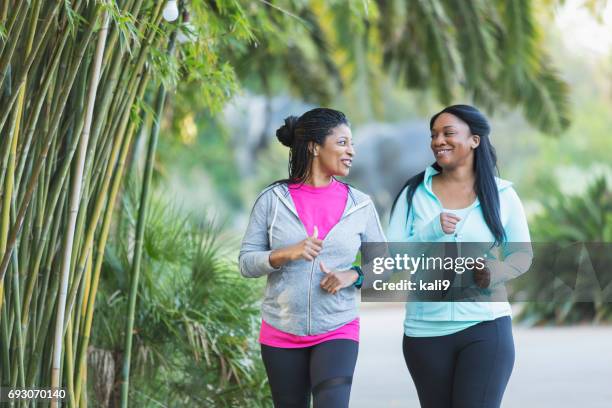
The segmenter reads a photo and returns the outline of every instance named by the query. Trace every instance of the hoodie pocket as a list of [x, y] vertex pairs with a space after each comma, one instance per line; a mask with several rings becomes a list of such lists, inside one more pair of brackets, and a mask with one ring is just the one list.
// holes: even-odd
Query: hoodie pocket
[[[286, 264], [280, 271], [270, 274], [266, 294], [265, 303], [268, 310], [275, 309], [277, 314], [285, 316], [307, 316], [307, 311], [309, 272], [312, 264], [302, 260], [298, 260]], [[278, 276], [273, 275], [278, 274]]]
[[347, 309], [349, 309], [355, 307], [356, 302], [357, 290], [354, 286], [349, 286], [349, 287], [341, 289], [338, 294], [340, 297], [341, 302], [345, 305]]
[[266, 300], [275, 300], [279, 297], [283, 290], [286, 286], [286, 281], [285, 276], [287, 271], [283, 268], [280, 270], [272, 273], [268, 275], [268, 279], [266, 287], [265, 296]]

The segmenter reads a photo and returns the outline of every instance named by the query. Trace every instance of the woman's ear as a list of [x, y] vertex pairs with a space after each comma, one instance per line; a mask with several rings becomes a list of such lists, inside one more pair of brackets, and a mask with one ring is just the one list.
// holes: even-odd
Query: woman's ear
[[472, 149], [476, 149], [479, 146], [480, 142], [480, 136], [476, 134], [473, 134], [472, 136], [472, 140], [471, 145]]
[[310, 141], [312, 142], [309, 142], [309, 146], [308, 148], [310, 152], [313, 156], [318, 156], [319, 152], [318, 153], [319, 147], [319, 145], [314, 142]]

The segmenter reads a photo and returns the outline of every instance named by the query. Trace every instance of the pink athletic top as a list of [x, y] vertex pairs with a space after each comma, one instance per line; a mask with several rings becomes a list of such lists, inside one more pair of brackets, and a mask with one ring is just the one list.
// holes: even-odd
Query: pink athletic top
[[[290, 193], [300, 219], [304, 225], [308, 235], [312, 235], [315, 224], [318, 229], [318, 238], [323, 239], [340, 219], [344, 211], [348, 195], [348, 187], [334, 179], [329, 185], [322, 187], [315, 187], [308, 185], [299, 185], [293, 184], [289, 185]], [[294, 348], [309, 347], [332, 339], [346, 339], [359, 341], [359, 317], [335, 330], [316, 335], [300, 336], [280, 331], [262, 320], [259, 339], [260, 343], [268, 346], [284, 348]], [[325, 205], [320, 204], [324, 201]]]

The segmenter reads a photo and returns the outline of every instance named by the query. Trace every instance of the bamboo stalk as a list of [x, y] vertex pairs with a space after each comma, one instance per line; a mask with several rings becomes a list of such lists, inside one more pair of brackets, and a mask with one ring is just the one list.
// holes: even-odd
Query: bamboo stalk
[[[14, 300], [15, 307], [12, 308], [15, 318], [14, 328], [15, 334], [14, 348], [16, 351], [17, 369], [13, 370], [11, 378], [11, 387], [16, 388], [18, 379], [21, 387], [25, 387], [23, 340], [20, 322], [21, 321], [20, 300], [19, 275], [16, 261], [13, 262], [15, 266], [12, 275], [12, 282], [13, 286], [12, 293]], [[9, 326], [9, 335], [11, 330]], [[16, 254], [12, 255], [16, 258]]]
[[[95, 302], [104, 255], [106, 243], [109, 235], [112, 218], [123, 176], [126, 162], [126, 158], [132, 144], [134, 134], [135, 124], [131, 123], [124, 141], [114, 177], [107, 206], [105, 213], [96, 251], [96, 262], [94, 268], [90, 286], [90, 292], [87, 297], [86, 316], [79, 353], [80, 366], [86, 368], [87, 353], [92, 325], [95, 306]], [[148, 79], [145, 73], [141, 82], [138, 94], [138, 99], [141, 99], [144, 93]], [[77, 378], [76, 387], [77, 395], [81, 389], [83, 376], [82, 375]]]
[[67, 327], [67, 336], [65, 336], [64, 340], [66, 343], [66, 350], [65, 354], [66, 366], [67, 391], [69, 406], [72, 407], [76, 407], [76, 400], [74, 390], [74, 380], [73, 382], [74, 374], [73, 349], [72, 344], [73, 334], [72, 329], [73, 325], [72, 320], [70, 320]]
[[[0, 367], [2, 371], [2, 377], [6, 378], [10, 378], [10, 362], [9, 357], [10, 353], [9, 351], [8, 328], [8, 319], [7, 308], [3, 308], [0, 314], [0, 327], [2, 342], [0, 342], [2, 355], [2, 367]], [[3, 294], [6, 295], [6, 293]]]
[[[153, 166], [159, 134], [162, 113], [165, 102], [167, 90], [163, 84], [160, 84], [156, 102], [156, 115], [150, 136], [145, 165], [145, 170], [143, 180], [143, 187], [141, 193], [137, 224], [137, 228], [134, 246], [134, 259], [133, 261], [128, 304], [125, 345], [124, 350], [122, 376], [121, 399], [121, 408], [127, 408], [128, 404], [129, 382], [132, 342], [134, 326], [134, 320], [136, 300], [137, 295], [142, 255], [145, 224], [148, 203], [149, 191], [152, 179]], [[168, 55], [172, 55], [174, 50], [176, 31], [173, 31], [169, 40], [168, 51]]]
[[[88, 259], [86, 267], [86, 271], [83, 284], [83, 290], [81, 302], [79, 306], [79, 311], [77, 314], [75, 310], [80, 329], [84, 329], [84, 328], [87, 311], [87, 306], [89, 302], [89, 296], [91, 293], [91, 277], [93, 273], [94, 260], [94, 248], [92, 247], [88, 256]], [[78, 333], [78, 336], [75, 336], [75, 339], [77, 347], [77, 352], [80, 344], [80, 340], [82, 337], [82, 333]], [[110, 203], [106, 205], [110, 207]], [[78, 365], [78, 359], [77, 362]]]
[[[10, 135], [7, 137], [0, 141], [0, 158], [1, 156], [0, 163], [0, 200], [2, 200], [4, 195], [4, 183], [6, 174], [6, 170], [8, 165], [8, 156], [9, 158], [11, 144]], [[0, 94], [0, 100], [1, 98], [1, 92]]]
[[[8, 227], [10, 224], [10, 212], [14, 181], [14, 174], [16, 155], [16, 151], [18, 138], [18, 134], [13, 133], [8, 158], [8, 163], [5, 180], [6, 184], [4, 191], [2, 207], [0, 217], [0, 258], [4, 257], [6, 251], [8, 236]], [[3, 277], [0, 281], [0, 311], [1, 313], [4, 299], [3, 294], [4, 290]]]
[[[75, 263], [78, 258], [80, 249], [82, 245], [83, 227], [87, 214], [88, 203], [91, 195], [90, 188], [91, 183], [89, 179], [82, 176], [82, 189], [81, 197], [78, 203], [77, 215], [75, 227], [72, 254], [69, 268], [69, 272], [68, 286], [73, 279], [72, 271], [74, 271]], [[81, 77], [81, 83], [78, 88], [77, 96], [73, 100], [73, 106], [72, 110], [76, 112], [85, 112], [84, 108], [86, 103], [86, 96], [88, 89], [87, 82], [88, 84], [90, 67], [89, 66], [83, 70]], [[86, 114], [75, 115], [72, 121], [73, 126], [79, 133], [85, 130], [85, 121], [83, 118]], [[80, 328], [80, 319], [76, 318], [74, 314], [67, 315], [68, 321], [72, 321], [72, 337], [78, 337]], [[80, 292], [79, 301], [80, 303], [82, 293]], [[92, 142], [90, 135], [88, 144]]]
[[[62, 259], [61, 281], [56, 321], [55, 336], [51, 388], [58, 388], [60, 383], [59, 375], [62, 352], [62, 340], [64, 328], [64, 319], [70, 272], [74, 233], [81, 194], [82, 179], [92, 120], [100, 73], [102, 58], [108, 31], [108, 14], [105, 10], [102, 16], [103, 23], [98, 36], [98, 40], [91, 78], [87, 104], [85, 126], [79, 140], [79, 148], [76, 159], [76, 169], [72, 183], [72, 191], [70, 199], [68, 225], [66, 231], [64, 245], [64, 251]], [[58, 406], [58, 399], [52, 399], [50, 407], [54, 408]], [[74, 395], [72, 391], [71, 396], [71, 402], [74, 402]]]
[[[5, 177], [7, 185], [3, 190], [3, 201], [1, 213], [0, 230], [0, 259], [3, 258], [6, 249], [10, 212], [9, 214], [15, 181], [15, 166], [17, 158], [17, 148], [19, 137], [19, 131], [21, 127], [21, 120], [24, 104], [26, 91], [25, 86], [20, 88], [13, 132], [8, 160], [8, 165]], [[31, 51], [36, 25], [37, 18], [34, 18], [35, 22], [31, 27], [26, 47], [26, 54]], [[4, 289], [3, 280], [0, 278], [0, 311], [1, 311], [4, 299], [2, 295]], [[40, 11], [40, 1], [35, 2], [33, 15], [37, 17]]]
[[[32, 351], [32, 357], [29, 364], [27, 382], [33, 386], [37, 369], [42, 370], [36, 364], [40, 362], [40, 357], [42, 353], [54, 308], [58, 283], [57, 274], [51, 274], [53, 267], [53, 256], [51, 254], [47, 257], [44, 269], [44, 274], [41, 288], [40, 305], [37, 313], [41, 317], [32, 333], [35, 339]], [[63, 220], [60, 215], [62, 211], [61, 207], [57, 206], [53, 219], [53, 230], [50, 235], [49, 246], [51, 252], [59, 240], [59, 231]], [[66, 187], [62, 189], [62, 196], [67, 196], [67, 186], [68, 182], [66, 179], [65, 183]]]

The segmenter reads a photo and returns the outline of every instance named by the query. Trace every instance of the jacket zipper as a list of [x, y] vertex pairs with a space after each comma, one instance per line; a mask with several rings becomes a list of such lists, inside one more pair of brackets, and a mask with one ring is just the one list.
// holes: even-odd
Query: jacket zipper
[[310, 275], [309, 285], [308, 298], [307, 319], [307, 335], [311, 335], [311, 310], [312, 288], [312, 282], [314, 273], [314, 269], [316, 258], [313, 260]]
[[[316, 257], [312, 262], [309, 282], [308, 295], [307, 320], [307, 335], [310, 335], [311, 329], [311, 290], [314, 268]], [[277, 200], [280, 200], [287, 208], [290, 212], [294, 214], [298, 222], [302, 228], [304, 232], [306, 237], [310, 237], [309, 236], [308, 232], [299, 217], [296, 210], [289, 205], [285, 198], [275, 191], [277, 195]]]
[[[438, 206], [440, 213], [443, 209], [443, 206], [438, 198], [433, 192], [429, 185], [428, 186], [426, 182], [425, 184], [426, 190], [430, 195], [430, 196], [434, 198]], [[454, 314], [455, 310], [454, 302], [450, 301], [450, 313], [451, 311], [450, 321], [454, 321]], [[457, 232], [454, 233], [455, 243], [457, 239]]]
[[[308, 295], [307, 332], [308, 335], [311, 335], [311, 309], [312, 287], [312, 282], [314, 275], [314, 267], [318, 257], [313, 260], [310, 276], [309, 289]], [[357, 210], [364, 207], [370, 203], [365, 202], [357, 205], [346, 212], [340, 219], [328, 232], [326, 236], [323, 240], [323, 243], [331, 234], [331, 233], [336, 227], [338, 225], [351, 214]]]
[[[433, 192], [427, 183], [425, 183], [425, 189], [435, 200], [439, 207], [440, 211], [443, 209], [442, 205], [438, 198]], [[466, 215], [464, 221], [462, 225], [461, 230], [463, 229], [466, 223], [467, 219], [478, 204], [475, 204]], [[451, 321], [454, 321], [455, 307], [454, 302], [451, 302]], [[460, 231], [455, 233], [455, 242], [457, 242], [457, 234], [462, 231]], [[499, 192], [499, 187], [498, 190]]]

